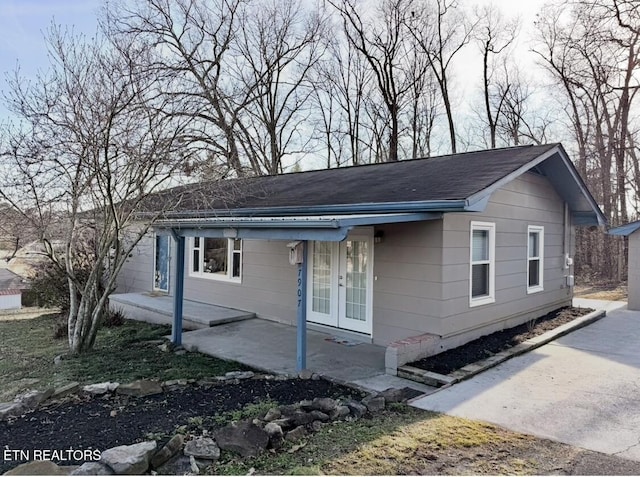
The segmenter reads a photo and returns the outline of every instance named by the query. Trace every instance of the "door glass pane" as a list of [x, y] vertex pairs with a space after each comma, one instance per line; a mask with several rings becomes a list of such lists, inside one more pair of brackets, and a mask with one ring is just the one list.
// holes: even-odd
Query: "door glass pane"
[[368, 243], [365, 241], [354, 241], [346, 241], [346, 317], [352, 319], [362, 321], [366, 321], [366, 301], [367, 279], [367, 247]]
[[159, 290], [168, 291], [169, 267], [169, 236], [164, 235], [156, 235], [155, 258], [155, 265], [154, 288]]
[[489, 259], [489, 249], [488, 230], [473, 230], [472, 243], [472, 261], [484, 261]]
[[319, 313], [330, 314], [331, 295], [331, 243], [327, 242], [321, 242], [315, 241], [313, 247], [312, 288], [313, 286], [312, 303], [312, 310]]

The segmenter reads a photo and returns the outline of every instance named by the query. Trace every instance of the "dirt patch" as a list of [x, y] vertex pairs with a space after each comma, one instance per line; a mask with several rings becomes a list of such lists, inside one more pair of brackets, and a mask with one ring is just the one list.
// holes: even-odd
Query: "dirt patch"
[[[215, 384], [203, 386], [192, 385], [170, 392], [144, 398], [139, 398], [117, 395], [103, 398], [87, 396], [59, 404], [52, 404], [11, 422], [0, 422], [0, 442], [3, 449], [18, 450], [49, 449], [90, 449], [102, 451], [115, 446], [132, 444], [137, 441], [151, 438], [158, 439], [161, 443], [175, 433], [177, 428], [188, 424], [197, 418], [198, 425], [216, 426], [216, 416], [240, 410], [251, 404], [256, 404], [266, 399], [281, 404], [292, 404], [301, 400], [317, 397], [361, 397], [359, 393], [351, 389], [322, 380], [303, 380], [297, 379], [281, 380], [248, 379], [235, 384]], [[0, 474], [22, 462], [0, 460]]]
[[574, 296], [582, 298], [613, 301], [628, 301], [628, 288], [626, 284], [622, 284], [620, 285], [586, 285], [576, 286], [574, 290]]
[[408, 364], [411, 366], [441, 374], [448, 374], [465, 366], [490, 357], [519, 344], [531, 338], [535, 337], [569, 322], [594, 310], [586, 308], [564, 307], [549, 313], [539, 318], [515, 327], [490, 334], [477, 339], [457, 348], [445, 351], [436, 355], [419, 360]]

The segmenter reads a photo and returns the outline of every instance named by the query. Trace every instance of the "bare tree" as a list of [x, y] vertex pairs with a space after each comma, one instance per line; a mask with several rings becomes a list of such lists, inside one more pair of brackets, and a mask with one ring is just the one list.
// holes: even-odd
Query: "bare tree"
[[307, 150], [307, 134], [303, 125], [310, 114], [309, 100], [313, 92], [310, 79], [311, 68], [318, 62], [323, 52], [321, 40], [323, 35], [324, 21], [317, 10], [304, 10], [298, 0], [270, 0], [244, 7], [239, 18], [239, 32], [232, 47], [236, 55], [234, 78], [247, 91], [251, 91], [250, 101], [238, 104], [238, 127], [242, 146], [253, 165], [255, 174], [277, 174], [283, 172], [282, 160], [285, 155], [304, 154]]
[[402, 63], [406, 60], [407, 50], [406, 39], [408, 35], [407, 27], [412, 8], [413, 0], [382, 0], [376, 9], [370, 9], [370, 14], [365, 16], [357, 4], [357, 0], [327, 0], [338, 11], [342, 18], [345, 34], [350, 45], [358, 51], [368, 62], [380, 95], [388, 114], [383, 115], [388, 117], [389, 124], [387, 156], [387, 161], [397, 161], [400, 131], [400, 107], [412, 84], [407, 79]]
[[[569, 104], [567, 111], [573, 125], [579, 152], [579, 168], [589, 182], [603, 208], [604, 213], [612, 224], [627, 222], [629, 210], [627, 185], [629, 162], [633, 171], [634, 156], [629, 153], [633, 143], [631, 135], [633, 117], [631, 113], [638, 88], [636, 77], [640, 59], [640, 33], [632, 26], [640, 24], [640, 13], [633, 2], [618, 0], [613, 3], [582, 1], [562, 8], [548, 9], [538, 23], [542, 45], [536, 50], [545, 66], [562, 89]], [[593, 267], [602, 269], [608, 278], [621, 275], [616, 251], [619, 243], [601, 246], [602, 254], [591, 255]], [[601, 238], [601, 243], [612, 242], [611, 238]], [[590, 164], [594, 164], [594, 173], [590, 172]]]
[[341, 28], [334, 26], [326, 38], [327, 44], [325, 53], [314, 69], [314, 96], [322, 124], [321, 129], [325, 146], [327, 167], [349, 164], [357, 165], [363, 162], [365, 149], [372, 146], [372, 141], [368, 141], [367, 128], [365, 121], [365, 102], [372, 89], [371, 84], [372, 76], [367, 62], [347, 41]]
[[502, 112], [506, 97], [509, 93], [510, 86], [508, 83], [502, 87], [496, 87], [496, 74], [502, 63], [506, 72], [507, 68], [499, 59], [501, 54], [506, 53], [516, 38], [518, 29], [518, 22], [505, 20], [495, 6], [491, 4], [476, 11], [478, 21], [475, 34], [483, 61], [482, 87], [484, 99], [485, 114], [489, 136], [489, 143], [491, 148], [496, 148], [497, 124]]
[[414, 5], [411, 15], [406, 18], [410, 32], [416, 39], [422, 51], [427, 55], [431, 68], [439, 86], [447, 118], [450, 144], [452, 154], [457, 152], [456, 141], [455, 124], [449, 87], [451, 65], [454, 58], [471, 39], [476, 23], [470, 23], [462, 10], [451, 0], [437, 0], [429, 2], [423, 0], [421, 5]]
[[102, 41], [90, 42], [52, 27], [49, 37], [50, 72], [29, 84], [16, 74], [7, 97], [10, 108], [21, 119], [17, 126], [4, 128], [1, 155], [4, 174], [0, 186], [0, 197], [23, 215], [38, 232], [49, 258], [63, 271], [68, 281], [71, 305], [68, 318], [69, 344], [71, 353], [80, 353], [92, 347], [101, 318], [106, 311], [108, 295], [115, 289], [115, 279], [132, 249], [149, 228], [151, 221], [134, 223], [138, 212], [150, 193], [168, 183], [178, 168], [175, 139], [183, 132], [181, 124], [158, 113], [165, 106], [157, 100], [156, 81], [134, 65], [147, 52], [133, 49], [131, 44]]
[[[253, 89], [240, 86], [227, 72], [234, 65], [230, 49], [236, 37], [242, 0], [215, 0], [208, 2], [193, 0], [142, 0], [134, 3], [116, 0], [106, 7], [104, 13], [105, 28], [110, 36], [136, 42], [149, 50], [150, 56], [138, 65], [160, 81], [160, 93], [165, 99], [164, 113], [187, 121], [189, 125], [182, 137], [183, 145], [200, 153], [192, 155], [193, 161], [185, 164], [186, 169], [207, 177], [213, 172], [220, 173], [222, 165], [231, 175], [242, 176], [260, 167], [254, 157], [244, 158], [239, 141], [237, 123], [240, 112], [255, 96]], [[143, 59], [134, 58], [138, 63]]]

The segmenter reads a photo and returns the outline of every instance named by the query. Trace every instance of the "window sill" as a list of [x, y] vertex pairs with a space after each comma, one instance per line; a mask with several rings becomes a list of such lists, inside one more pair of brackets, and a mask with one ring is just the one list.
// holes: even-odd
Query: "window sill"
[[538, 293], [544, 291], [544, 290], [543, 286], [537, 286], [533, 287], [527, 287], [527, 294], [533, 294]]
[[241, 278], [232, 278], [215, 274], [201, 273], [192, 273], [187, 274], [189, 278], [201, 279], [211, 281], [217, 281], [229, 283], [241, 284]]
[[473, 298], [470, 300], [469, 307], [473, 307], [485, 305], [493, 303], [495, 303], [495, 297], [493, 296], [482, 296], [484, 297]]

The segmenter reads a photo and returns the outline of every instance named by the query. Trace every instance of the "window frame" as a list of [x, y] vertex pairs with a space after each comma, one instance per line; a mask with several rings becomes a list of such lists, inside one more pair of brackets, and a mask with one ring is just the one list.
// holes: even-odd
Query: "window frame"
[[[222, 281], [234, 283], [242, 283], [243, 255], [243, 243], [242, 239], [238, 239], [221, 237], [205, 237], [199, 236], [189, 238], [188, 257], [189, 255], [188, 268], [188, 273], [189, 277], [200, 278], [211, 280]], [[204, 240], [207, 239], [227, 240], [227, 267], [226, 274], [204, 272]], [[236, 254], [239, 256], [239, 276], [233, 276], [233, 261]], [[194, 257], [196, 250], [198, 253], [198, 271], [194, 271]], [[234, 244], [237, 239], [240, 244], [239, 250], [234, 248]], [[198, 239], [198, 246], [194, 245]]]
[[[489, 304], [495, 302], [495, 246], [496, 224], [493, 222], [488, 222], [470, 221], [469, 246], [469, 306], [474, 307]], [[489, 264], [489, 286], [488, 294], [475, 297], [473, 295], [473, 269], [474, 265], [484, 265]], [[488, 231], [488, 260], [473, 261], [473, 233], [477, 230]]]
[[[527, 294], [537, 293], [544, 290], [544, 227], [542, 226], [529, 225], [527, 228], [527, 234], [526, 238], [527, 242], [527, 252], [526, 259], [527, 263], [526, 270], [526, 276]], [[530, 265], [533, 260], [538, 260], [538, 284], [531, 286], [529, 283]], [[530, 237], [531, 233], [538, 233], [538, 255], [534, 257], [530, 257]]]

